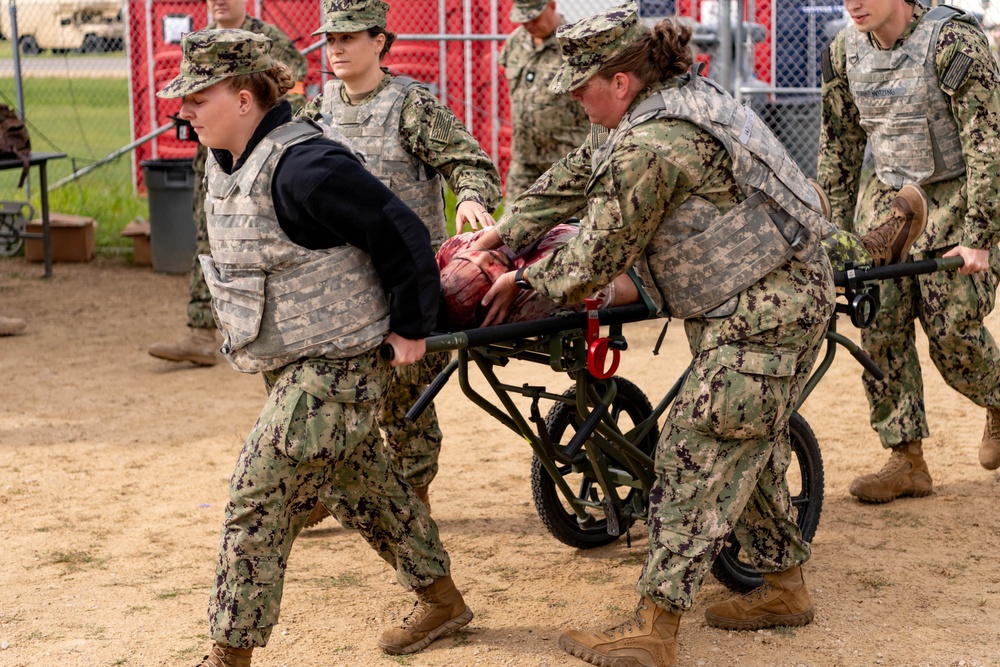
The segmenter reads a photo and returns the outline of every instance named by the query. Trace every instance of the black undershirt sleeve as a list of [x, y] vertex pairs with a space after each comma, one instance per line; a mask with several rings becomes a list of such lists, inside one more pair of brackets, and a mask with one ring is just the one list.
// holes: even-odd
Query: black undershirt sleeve
[[424, 338], [434, 329], [440, 295], [440, 279], [428, 232], [421, 219], [365, 168], [355, 156], [344, 147], [324, 139], [312, 139], [289, 148], [277, 166], [272, 185], [272, 193], [279, 225], [293, 242], [311, 249], [322, 249], [349, 244], [368, 252], [390, 300], [390, 330], [410, 340]]

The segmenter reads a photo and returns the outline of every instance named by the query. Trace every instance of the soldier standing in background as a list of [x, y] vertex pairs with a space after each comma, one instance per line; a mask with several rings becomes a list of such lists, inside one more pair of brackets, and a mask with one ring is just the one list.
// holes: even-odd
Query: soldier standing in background
[[[500, 203], [500, 180], [495, 165], [453, 112], [418, 82], [408, 77], [396, 77], [380, 66], [396, 36], [386, 31], [388, 5], [380, 0], [324, 0], [324, 24], [314, 34], [326, 34], [326, 59], [337, 78], [327, 82], [323, 94], [312, 100], [302, 114], [315, 116], [344, 135], [354, 148], [365, 154], [367, 168], [420, 216], [430, 232], [435, 251], [447, 238], [442, 179], [447, 181], [457, 198], [456, 232], [468, 224], [474, 229], [494, 224], [490, 212]], [[415, 424], [404, 419], [407, 410], [450, 359], [450, 353], [436, 353], [409, 367], [397, 369], [380, 418], [389, 455], [429, 508], [429, 486], [437, 472], [442, 436], [433, 404]], [[318, 505], [309, 525], [325, 517], [324, 507]]]
[[507, 39], [499, 60], [508, 82], [511, 111], [512, 136], [511, 159], [506, 181], [506, 201], [511, 202], [526, 190], [553, 164], [584, 143], [591, 128], [585, 112], [568, 94], [558, 94], [551, 91], [549, 85], [560, 63], [559, 43], [554, 33], [563, 20], [557, 12], [555, 0], [514, 0], [509, 17], [511, 22], [521, 24]]
[[[928, 337], [931, 358], [947, 383], [988, 412], [979, 452], [980, 464], [991, 471], [1000, 467], [1000, 351], [982, 320], [993, 310], [1000, 268], [1000, 160], [1000, 78], [985, 35], [969, 13], [943, 5], [931, 10], [908, 0], [845, 0], [852, 20], [837, 36], [823, 56], [823, 115], [818, 180], [829, 196], [834, 224], [858, 234], [866, 234], [887, 211], [897, 188], [907, 182], [922, 185], [928, 200], [927, 230], [911, 249], [914, 259], [961, 255], [966, 263], [958, 273], [942, 272], [881, 282], [881, 306], [872, 327], [861, 330], [863, 347], [886, 374], [882, 382], [863, 374], [872, 425], [884, 447], [893, 451], [880, 472], [855, 478], [849, 492], [864, 502], [887, 502], [901, 496], [926, 496], [932, 492], [932, 480], [922, 452], [922, 440], [929, 436], [914, 326], [917, 319]], [[861, 188], [856, 215], [865, 143], [871, 146], [876, 173]]]
[[[197, 256], [210, 253], [206, 229], [204, 176], [207, 151], [199, 142], [193, 162], [194, 175], [193, 216], [197, 232], [197, 244], [190, 278], [187, 332], [178, 340], [171, 342], [158, 342], [149, 347], [148, 353], [154, 357], [177, 362], [187, 361], [202, 366], [210, 366], [216, 364], [219, 345], [215, 321], [212, 314], [210, 297]], [[285, 95], [296, 110], [306, 103], [304, 81], [307, 71], [307, 62], [286, 34], [276, 27], [246, 13], [248, 0], [208, 0], [207, 4], [212, 20], [208, 28], [236, 28], [268, 37], [272, 41], [271, 55], [290, 69], [297, 84]]]

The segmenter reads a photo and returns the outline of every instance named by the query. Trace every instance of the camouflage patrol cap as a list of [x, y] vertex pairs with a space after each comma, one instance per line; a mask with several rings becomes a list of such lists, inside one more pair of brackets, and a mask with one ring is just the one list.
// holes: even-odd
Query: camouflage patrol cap
[[603, 65], [641, 37], [647, 30], [638, 14], [638, 9], [634, 1], [626, 4], [613, 7], [601, 13], [581, 20], [573, 24], [562, 26], [557, 30], [557, 37], [560, 43], [562, 54], [560, 66], [550, 84], [550, 90], [560, 94], [572, 91], [586, 83]]
[[161, 98], [177, 98], [200, 91], [230, 77], [270, 70], [275, 62], [270, 55], [271, 40], [267, 37], [239, 29], [205, 29], [185, 34], [182, 39], [182, 58], [179, 75], [165, 85], [156, 95]]
[[381, 0], [324, 0], [323, 7], [325, 23], [311, 35], [318, 35], [326, 33], [349, 33], [358, 32], [374, 27], [386, 28], [386, 17], [389, 5]]
[[532, 20], [538, 17], [546, 8], [550, 4], [551, 0], [513, 0], [512, 6], [509, 15], [509, 20], [513, 23], [524, 23]]

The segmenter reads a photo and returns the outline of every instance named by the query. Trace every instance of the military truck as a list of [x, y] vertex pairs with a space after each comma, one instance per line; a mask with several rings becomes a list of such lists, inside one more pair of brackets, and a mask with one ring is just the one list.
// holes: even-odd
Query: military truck
[[50, 49], [55, 53], [75, 52], [90, 53], [122, 49], [124, 44], [124, 24], [122, 20], [122, 4], [120, 0], [0, 0], [0, 32], [9, 39], [11, 34], [10, 3], [15, 1], [19, 44], [24, 55], [35, 55], [46, 49]]

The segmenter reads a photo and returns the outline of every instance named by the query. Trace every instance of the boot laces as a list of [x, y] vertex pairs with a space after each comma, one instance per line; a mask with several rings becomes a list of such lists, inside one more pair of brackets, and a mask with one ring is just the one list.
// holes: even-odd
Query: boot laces
[[210, 650], [210, 653], [204, 657], [197, 667], [229, 667], [234, 663], [230, 663], [223, 648], [215, 644]]
[[887, 478], [897, 474], [907, 472], [912, 465], [908, 458], [902, 452], [894, 451], [889, 460], [878, 473], [878, 478]]
[[890, 253], [894, 241], [901, 228], [909, 222], [912, 218], [912, 214], [908, 216], [894, 203], [890, 211], [890, 218], [883, 224], [877, 227], [867, 234], [867, 238], [869, 241], [869, 247], [875, 249], [880, 253], [887, 255]]
[[641, 603], [634, 612], [633, 616], [624, 622], [617, 626], [613, 627], [605, 632], [610, 636], [618, 635], [623, 636], [631, 633], [633, 629], [638, 630], [642, 628], [645, 624], [645, 620], [641, 614], [642, 610], [646, 609], [645, 603]]
[[414, 606], [403, 620], [402, 625], [403, 628], [408, 628], [418, 624], [421, 619], [425, 616], [431, 605], [431, 603], [423, 599], [418, 597], [418, 599], [414, 604]]
[[749, 604], [753, 605], [767, 600], [771, 592], [775, 590], [766, 580], [764, 584], [743, 595], [742, 598]]

